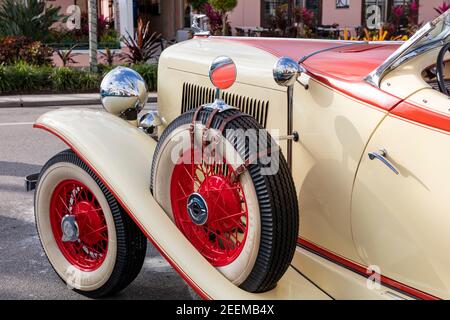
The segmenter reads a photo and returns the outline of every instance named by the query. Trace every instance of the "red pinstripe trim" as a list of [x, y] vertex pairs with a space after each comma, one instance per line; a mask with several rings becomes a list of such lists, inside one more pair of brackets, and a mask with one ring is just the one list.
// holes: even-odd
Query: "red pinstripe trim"
[[[299, 237], [297, 241], [298, 245], [335, 263], [343, 266], [367, 278], [374, 274], [369, 272], [368, 273], [368, 268], [364, 266], [340, 256], [325, 249], [303, 238]], [[432, 295], [411, 287], [401, 283], [397, 281], [384, 276], [380, 275], [380, 279], [382, 284], [386, 286], [397, 290], [408, 295], [419, 299], [426, 300], [439, 300], [441, 299]]]
[[429, 127], [447, 132], [450, 132], [450, 115], [447, 115], [426, 109], [417, 105], [407, 102], [401, 102], [397, 107], [392, 110], [391, 114], [401, 118], [415, 122]]
[[402, 101], [402, 100], [371, 85], [365, 82], [351, 82], [324, 76], [316, 72], [308, 72], [309, 76], [318, 83], [344, 95], [348, 96], [348, 97], [357, 101], [362, 102], [369, 106], [382, 111], [389, 111]]
[[160, 253], [171, 265], [177, 272], [185, 281], [202, 299], [207, 300], [211, 300], [211, 297], [205, 292], [183, 271], [168, 255], [159, 245], [155, 239], [146, 231], [129, 208], [121, 199], [113, 189], [101, 175], [87, 160], [68, 140], [59, 133], [52, 129], [45, 126], [41, 124], [34, 124], [32, 127], [44, 130], [54, 135], [60, 139], [69, 147], [74, 151], [99, 178], [102, 182], [114, 196], [127, 213]]

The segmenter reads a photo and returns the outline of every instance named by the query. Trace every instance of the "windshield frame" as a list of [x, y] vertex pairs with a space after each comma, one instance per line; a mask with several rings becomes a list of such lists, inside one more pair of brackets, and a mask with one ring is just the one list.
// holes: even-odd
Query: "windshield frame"
[[[398, 67], [402, 64], [417, 56], [443, 45], [450, 34], [450, 10], [448, 10], [437, 18], [427, 23], [426, 25], [416, 32], [416, 34], [407, 41], [399, 48], [380, 66], [368, 75], [365, 80], [376, 87], [380, 87], [382, 79], [391, 71]], [[421, 41], [441, 23], [447, 25], [448, 33], [445, 37], [421, 44]]]

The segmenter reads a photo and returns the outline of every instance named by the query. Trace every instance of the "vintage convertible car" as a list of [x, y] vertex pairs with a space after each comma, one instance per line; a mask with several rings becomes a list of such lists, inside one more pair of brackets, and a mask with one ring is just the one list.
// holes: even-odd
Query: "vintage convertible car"
[[92, 297], [110, 295], [126, 287], [138, 274], [144, 261], [147, 237], [186, 281], [205, 299], [450, 299], [450, 168], [446, 161], [450, 156], [450, 142], [449, 57], [450, 18], [448, 12], [425, 26], [408, 42], [360, 42], [218, 37], [199, 34], [191, 40], [173, 46], [164, 51], [159, 62], [158, 109], [137, 118], [147, 99], [145, 83], [139, 74], [120, 66], [105, 77], [101, 87], [102, 102], [107, 112], [65, 109], [49, 112], [38, 119], [34, 127], [46, 130], [63, 140], [70, 148], [54, 157], [41, 170], [35, 193], [36, 223], [43, 247], [52, 265], [62, 280], [82, 294]]

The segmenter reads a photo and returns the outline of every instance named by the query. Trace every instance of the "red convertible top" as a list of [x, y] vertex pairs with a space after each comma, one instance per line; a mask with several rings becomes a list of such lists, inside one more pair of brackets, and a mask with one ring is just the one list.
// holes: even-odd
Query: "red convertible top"
[[338, 79], [350, 81], [361, 81], [371, 72], [383, 63], [400, 45], [397, 43], [390, 44], [386, 43], [381, 44], [343, 41], [332, 41], [292, 39], [266, 38], [220, 38], [225, 40], [234, 41], [259, 48], [272, 54], [278, 57], [284, 56], [288, 56], [298, 61], [305, 59], [304, 64], [311, 73], [318, 73], [323, 76], [330, 76]]

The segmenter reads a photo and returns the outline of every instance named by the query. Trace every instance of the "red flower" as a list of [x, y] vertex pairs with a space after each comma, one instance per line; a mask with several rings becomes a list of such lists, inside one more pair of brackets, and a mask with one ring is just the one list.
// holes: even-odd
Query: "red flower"
[[440, 6], [437, 8], [434, 9], [440, 14], [442, 14], [445, 13], [449, 8], [450, 10], [450, 4], [445, 1], [444, 1], [441, 6]]
[[397, 6], [395, 7], [394, 7], [393, 11], [394, 15], [398, 18], [402, 17], [404, 13], [404, 9], [403, 6]]

